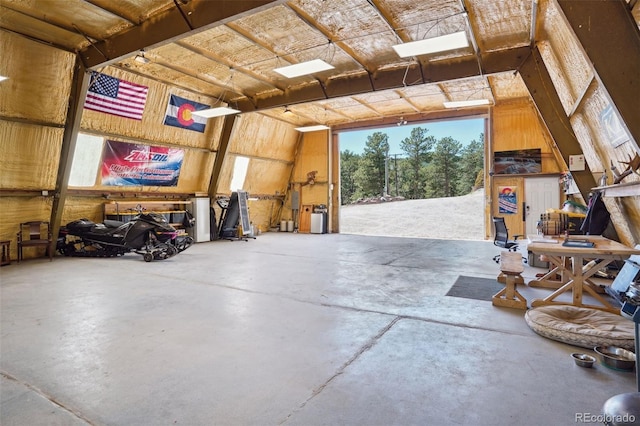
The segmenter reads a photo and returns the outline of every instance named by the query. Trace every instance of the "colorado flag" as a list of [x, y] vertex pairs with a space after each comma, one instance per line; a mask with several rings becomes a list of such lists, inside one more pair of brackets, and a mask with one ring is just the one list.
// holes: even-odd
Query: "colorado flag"
[[170, 95], [170, 99], [167, 108], [164, 124], [168, 125], [192, 130], [200, 132], [204, 132], [207, 118], [193, 115], [192, 112], [211, 108], [207, 105], [188, 100], [175, 95]]

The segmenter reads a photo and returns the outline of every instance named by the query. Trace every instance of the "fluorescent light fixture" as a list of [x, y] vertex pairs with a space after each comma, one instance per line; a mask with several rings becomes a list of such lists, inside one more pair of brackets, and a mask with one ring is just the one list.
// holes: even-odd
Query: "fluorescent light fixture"
[[477, 100], [455, 101], [448, 102], [444, 102], [443, 105], [447, 108], [454, 108], [474, 106], [488, 105], [491, 102], [487, 99], [479, 99]]
[[0, 82], [8, 79], [9, 77], [4, 76], [0, 75]]
[[273, 69], [274, 71], [288, 78], [292, 78], [305, 75], [312, 74], [317, 72], [329, 70], [335, 67], [319, 59], [308, 61], [288, 66]]
[[218, 107], [214, 108], [206, 109], [204, 110], [192, 111], [192, 115], [208, 118], [218, 117], [228, 115], [240, 113], [241, 111], [232, 108], [224, 107]]
[[447, 35], [411, 42], [405, 43], [392, 46], [398, 55], [403, 58], [439, 52], [467, 47], [469, 46], [467, 35], [465, 31], [461, 31]]
[[313, 126], [299, 127], [295, 128], [297, 131], [302, 132], [310, 132], [312, 131], [327, 130], [331, 128], [325, 125], [311, 125]]

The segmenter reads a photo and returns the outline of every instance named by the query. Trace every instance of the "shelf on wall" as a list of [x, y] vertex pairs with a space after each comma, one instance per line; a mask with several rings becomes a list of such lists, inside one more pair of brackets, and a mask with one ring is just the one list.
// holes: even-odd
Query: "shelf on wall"
[[188, 206], [192, 206], [190, 201], [112, 201], [104, 204], [104, 219], [112, 219], [127, 222], [138, 214], [136, 207], [140, 206], [145, 211], [152, 211], [158, 213], [163, 214], [167, 220], [172, 226], [177, 227], [182, 226], [181, 224]]
[[611, 185], [601, 186], [592, 188], [593, 191], [600, 191], [604, 197], [617, 197], [636, 196], [640, 196], [640, 181], [636, 181], [634, 182], [622, 183]]

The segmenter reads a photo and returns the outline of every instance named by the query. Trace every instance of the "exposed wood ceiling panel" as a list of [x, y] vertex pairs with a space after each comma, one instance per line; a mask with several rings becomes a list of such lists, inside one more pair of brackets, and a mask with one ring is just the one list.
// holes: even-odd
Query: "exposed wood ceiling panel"
[[95, 40], [102, 40], [131, 27], [133, 24], [125, 19], [108, 11], [83, 0], [69, 0], [61, 1], [39, 0], [26, 1], [22, 0], [2, 0], [2, 9], [14, 10], [43, 22], [47, 22], [70, 32], [74, 32], [85, 35]]
[[533, 0], [507, 1], [509, 2], [490, 0], [476, 0], [466, 2], [469, 6], [469, 13], [474, 23], [474, 28], [479, 47], [483, 51], [491, 51], [509, 48], [516, 46], [525, 46], [530, 44]]
[[431, 84], [427, 85], [413, 86], [397, 90], [401, 95], [407, 99], [409, 99], [412, 104], [417, 106], [419, 110], [424, 111], [437, 109], [441, 109], [443, 102], [447, 100], [440, 86], [436, 84]]
[[273, 53], [226, 26], [220, 26], [205, 32], [199, 33], [183, 39], [176, 44], [195, 51], [221, 64], [219, 79], [225, 82], [232, 79], [233, 84], [245, 89], [247, 94], [258, 94], [272, 90], [274, 86], [284, 91], [284, 87], [274, 82], [270, 75], [277, 61]]
[[71, 51], [80, 46], [89, 45], [88, 41], [81, 35], [76, 32], [72, 32], [16, 11], [6, 8], [4, 4], [0, 2], [0, 26], [5, 29], [15, 33], [20, 34], [32, 39], [45, 41], [45, 43], [64, 49]]
[[[108, 72], [109, 65], [219, 100], [243, 111], [257, 111], [296, 125], [318, 123], [338, 125], [355, 121], [443, 111], [443, 101], [486, 98], [494, 102], [529, 96], [520, 79], [510, 74], [523, 62], [529, 50], [533, 2], [528, 0], [508, 2], [489, 0], [229, 0], [89, 0], [47, 1], [1, 0], [0, 27], [79, 54], [88, 67]], [[465, 30], [469, 47], [410, 58], [400, 58], [391, 46], [448, 34]], [[274, 68], [311, 60], [321, 58], [336, 68], [324, 72], [288, 79], [275, 72]], [[142, 64], [133, 60], [142, 48], [150, 63]], [[284, 115], [285, 105], [294, 113]], [[538, 0], [543, 6], [548, 0]]]
[[[383, 65], [403, 62], [390, 47], [400, 41], [387, 22], [367, 0], [358, 0], [352, 1], [347, 4], [338, 4], [334, 1], [310, 0], [289, 2], [291, 6], [297, 11], [299, 15], [314, 23], [323, 32], [325, 44], [330, 40], [336, 48], [327, 51], [331, 56], [332, 64], [339, 66], [339, 72], [348, 72], [359, 66], [371, 72]], [[342, 51], [349, 52], [352, 56], [347, 58], [334, 57]]]
[[[132, 59], [128, 59], [116, 67], [169, 85], [174, 85], [186, 90], [216, 98], [220, 97], [223, 92], [221, 87], [184, 73], [157, 63], [141, 64]], [[109, 74], [108, 68], [100, 71]]]
[[519, 74], [510, 72], [506, 73], [495, 74], [491, 76], [487, 77], [494, 94], [495, 99], [498, 101], [522, 98], [529, 98], [529, 93], [527, 88]]
[[86, 1], [123, 18], [132, 23], [137, 25], [159, 13], [175, 7], [175, 2], [172, 0], [91, 0]]
[[487, 81], [481, 78], [474, 78], [469, 79], [443, 82], [439, 84], [448, 100], [453, 101], [463, 101], [487, 99], [493, 101], [491, 91]]

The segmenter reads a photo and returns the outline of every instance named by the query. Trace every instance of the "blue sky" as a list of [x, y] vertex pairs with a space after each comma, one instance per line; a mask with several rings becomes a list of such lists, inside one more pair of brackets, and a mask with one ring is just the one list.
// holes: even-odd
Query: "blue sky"
[[479, 140], [479, 135], [484, 132], [484, 118], [476, 118], [472, 119], [462, 119], [422, 123], [415, 125], [391, 126], [392, 127], [340, 132], [339, 137], [340, 151], [348, 150], [359, 154], [363, 153], [368, 137], [376, 132], [387, 133], [390, 147], [389, 155], [400, 154], [404, 154], [400, 147], [400, 142], [404, 139], [410, 136], [411, 130], [416, 127], [421, 127], [427, 129], [426, 135], [432, 135], [438, 140], [445, 137], [450, 136], [465, 146], [473, 140]]

